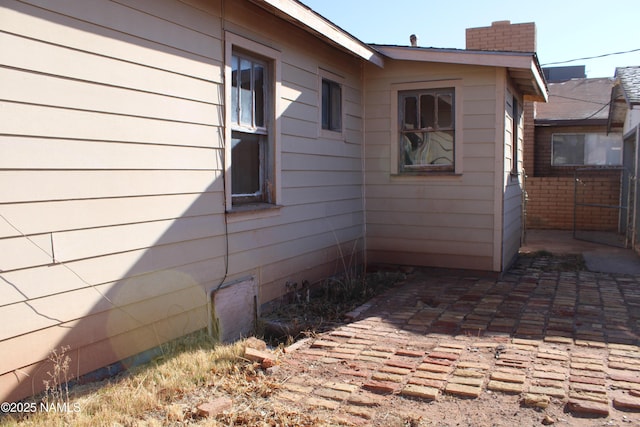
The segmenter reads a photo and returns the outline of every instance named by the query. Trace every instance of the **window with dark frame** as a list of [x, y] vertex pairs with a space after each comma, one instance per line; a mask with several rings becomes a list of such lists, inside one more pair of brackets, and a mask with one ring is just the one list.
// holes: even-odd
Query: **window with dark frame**
[[232, 204], [238, 204], [256, 202], [270, 202], [269, 185], [269, 141], [267, 113], [268, 83], [268, 68], [266, 62], [248, 55], [235, 53], [232, 55], [231, 94], [231, 126], [232, 130], [231, 153], [231, 180]]
[[330, 80], [322, 78], [322, 116], [321, 121], [322, 129], [339, 132], [342, 127], [342, 92], [340, 84]]
[[404, 173], [435, 172], [454, 172], [455, 131], [455, 88], [442, 88], [438, 89], [407, 91], [399, 91], [399, 124], [400, 128], [399, 161], [399, 172]]

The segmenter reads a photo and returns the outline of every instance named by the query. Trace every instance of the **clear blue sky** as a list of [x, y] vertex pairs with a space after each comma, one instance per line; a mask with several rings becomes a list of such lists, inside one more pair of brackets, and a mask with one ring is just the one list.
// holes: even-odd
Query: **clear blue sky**
[[[490, 26], [493, 21], [509, 20], [513, 23], [535, 22], [537, 29], [537, 44], [538, 58], [543, 66], [548, 63], [630, 50], [640, 49], [640, 0], [540, 0], [534, 1], [490, 0], [300, 0], [306, 5], [362, 41], [368, 43], [409, 45], [409, 35], [415, 33], [418, 37], [418, 45], [427, 47], [465, 48], [465, 28]], [[586, 65], [587, 77], [612, 77], [616, 66], [640, 65], [640, 51], [632, 53], [609, 56], [604, 58], [578, 61], [559, 65]]]

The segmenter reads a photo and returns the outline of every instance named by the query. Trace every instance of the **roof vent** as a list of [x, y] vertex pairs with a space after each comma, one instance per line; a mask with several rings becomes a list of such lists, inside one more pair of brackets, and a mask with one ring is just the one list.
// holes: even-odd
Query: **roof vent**
[[411, 47], [417, 47], [417, 36], [415, 34], [411, 34], [410, 37], [410, 41]]

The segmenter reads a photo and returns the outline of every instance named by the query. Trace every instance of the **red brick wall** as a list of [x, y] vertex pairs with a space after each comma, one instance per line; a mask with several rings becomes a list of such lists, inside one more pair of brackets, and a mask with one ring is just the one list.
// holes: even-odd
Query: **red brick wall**
[[523, 105], [524, 135], [523, 133], [523, 165], [525, 172], [530, 175], [534, 175], [534, 150], [535, 128], [534, 124], [535, 108], [535, 103], [530, 101], [525, 101]]
[[509, 51], [532, 52], [536, 52], [536, 32], [535, 23], [529, 23], [511, 24], [510, 21], [496, 21], [489, 27], [470, 28], [466, 30], [466, 49], [473, 50], [498, 50]]
[[[574, 176], [569, 177], [529, 177], [526, 181], [526, 190], [528, 198], [526, 208], [526, 227], [530, 229], [551, 229], [572, 230], [574, 217]], [[620, 179], [618, 173], [599, 175], [583, 175], [578, 190], [578, 202], [583, 203], [615, 206], [619, 205], [620, 185]], [[617, 231], [619, 210], [610, 208], [606, 208], [578, 206], [576, 210], [576, 229], [581, 230]]]
[[606, 133], [606, 126], [591, 126], [537, 126], [535, 129], [534, 161], [533, 169], [527, 169], [528, 176], [573, 176], [575, 169], [583, 166], [551, 166], [552, 146], [552, 135], [555, 133]]

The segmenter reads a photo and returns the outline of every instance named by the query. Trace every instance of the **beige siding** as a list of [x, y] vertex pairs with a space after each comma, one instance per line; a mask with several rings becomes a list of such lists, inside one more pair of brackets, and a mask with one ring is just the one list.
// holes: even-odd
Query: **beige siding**
[[[369, 66], [366, 71], [366, 147], [365, 151], [367, 196], [367, 247], [370, 261], [431, 266], [494, 270], [494, 232], [496, 190], [494, 185], [496, 102], [496, 75], [494, 69], [478, 67], [406, 62], [393, 62], [388, 60], [383, 70]], [[391, 89], [394, 84], [434, 81], [453, 80], [461, 81], [462, 104], [455, 107], [462, 110], [462, 135], [457, 135], [457, 149], [462, 151], [462, 173], [454, 176], [391, 176], [391, 151], [398, 149], [392, 143], [390, 117], [398, 112], [391, 111]]]
[[[208, 326], [208, 292], [222, 283], [251, 275], [258, 284], [259, 306], [283, 295], [285, 280], [316, 280], [336, 272], [360, 257], [363, 245], [362, 161], [363, 121], [361, 69], [358, 60], [341, 53], [247, 2], [226, 2], [224, 29], [281, 52], [280, 106], [280, 208], [262, 212], [225, 215], [223, 175], [224, 165], [224, 37], [220, 1], [133, 0], [80, 2], [6, 1], [0, 11], [3, 31], [0, 35], [0, 111], [5, 119], [0, 126], [0, 181], [7, 183], [0, 190], [0, 244], [1, 258], [0, 353], [12, 355], [0, 360], [0, 400], [20, 398], [42, 388], [43, 361], [51, 349], [70, 344], [74, 375], [80, 375], [144, 351], [174, 337]], [[343, 85], [344, 132], [325, 138], [319, 130], [320, 76], [325, 71], [339, 76]]]
[[[522, 210], [523, 178], [522, 174], [523, 142], [524, 131], [523, 126], [524, 121], [521, 117], [519, 122], [515, 121], [513, 115], [513, 95], [518, 93], [512, 88], [505, 85], [504, 98], [504, 160], [503, 167], [504, 177], [503, 182], [504, 192], [502, 234], [502, 269], [508, 268], [515, 259], [521, 244], [522, 228]], [[514, 151], [518, 149], [518, 175], [512, 175], [512, 168]], [[513, 136], [514, 126], [518, 126], [518, 139], [514, 147]], [[517, 101], [519, 114], [522, 115], [523, 104], [521, 99]]]
[[116, 2], [6, 2], [0, 13], [4, 31], [0, 36], [3, 53], [0, 70], [0, 108], [5, 119], [2, 123], [0, 177], [5, 184], [0, 191], [0, 245], [3, 253], [0, 316], [0, 346], [5, 355], [0, 366], [0, 399], [20, 398], [42, 388], [42, 361], [50, 350], [69, 344], [75, 376], [130, 356], [207, 324], [207, 301], [205, 290], [223, 279], [225, 255], [221, 142], [221, 30], [219, 19], [191, 6], [168, 1], [137, 3], [138, 11]]
[[[357, 244], [357, 256], [361, 252], [363, 243], [362, 163], [361, 154], [363, 112], [362, 107], [361, 70], [358, 62], [320, 43], [314, 38], [297, 29], [285, 26], [278, 20], [262, 11], [241, 2], [227, 3], [228, 30], [242, 37], [265, 45], [280, 52], [281, 68], [280, 166], [281, 188], [280, 208], [277, 213], [234, 214], [230, 216], [229, 230], [230, 236], [229, 280], [251, 276], [258, 277], [260, 284], [259, 305], [263, 305], [284, 294], [286, 281], [317, 280], [341, 270], [340, 250], [350, 259], [354, 240]], [[344, 132], [338, 137], [323, 137], [319, 123], [321, 98], [320, 83], [323, 72], [338, 76], [342, 83], [344, 119]], [[261, 22], [262, 34], [256, 35], [253, 22]]]

